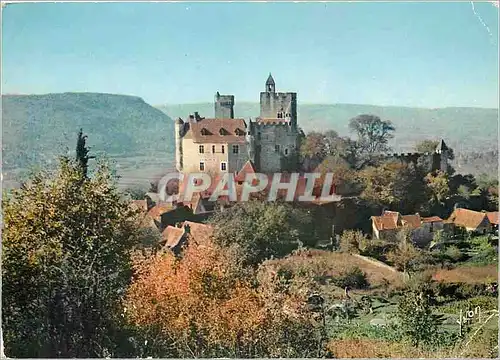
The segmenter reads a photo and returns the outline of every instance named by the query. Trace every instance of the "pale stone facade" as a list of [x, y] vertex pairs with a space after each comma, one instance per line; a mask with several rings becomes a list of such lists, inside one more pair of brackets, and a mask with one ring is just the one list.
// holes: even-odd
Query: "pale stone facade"
[[269, 75], [266, 84], [266, 91], [260, 94], [260, 116], [253, 120], [234, 119], [234, 96], [216, 94], [214, 104], [215, 118], [208, 119], [202, 118], [196, 113], [186, 121], [178, 119], [175, 124], [176, 154], [176, 169], [182, 172], [237, 173], [248, 160], [255, 163], [256, 169], [261, 172], [279, 172], [283, 170], [286, 159], [295, 154], [298, 150], [297, 106], [296, 93], [276, 93], [274, 79]]

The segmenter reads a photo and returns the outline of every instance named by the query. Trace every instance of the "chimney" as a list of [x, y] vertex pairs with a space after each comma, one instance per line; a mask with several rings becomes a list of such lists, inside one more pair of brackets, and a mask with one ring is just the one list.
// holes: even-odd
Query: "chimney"
[[198, 112], [194, 112], [195, 123], [196, 121], [197, 123], [200, 119], [199, 113]]
[[190, 227], [189, 225], [185, 223], [184, 226], [184, 233], [186, 234], [190, 234]]

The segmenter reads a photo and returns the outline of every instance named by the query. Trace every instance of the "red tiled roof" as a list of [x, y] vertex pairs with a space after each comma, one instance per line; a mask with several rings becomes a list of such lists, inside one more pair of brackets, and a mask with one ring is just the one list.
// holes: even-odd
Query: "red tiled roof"
[[189, 225], [189, 231], [191, 238], [195, 240], [198, 244], [202, 244], [207, 245], [210, 241], [210, 239], [213, 234], [213, 227], [209, 225], [205, 224], [188, 221], [185, 221], [183, 226]]
[[377, 230], [393, 230], [397, 228], [398, 228], [397, 218], [394, 217], [394, 216], [386, 215], [385, 214], [381, 216], [372, 216], [371, 218], [374, 223]]
[[420, 227], [422, 222], [420, 215], [418, 214], [403, 215], [401, 216], [399, 212], [391, 211], [386, 211], [380, 216], [372, 216], [371, 218], [377, 230], [394, 230], [402, 227], [408, 225], [411, 229], [415, 229]]
[[416, 229], [420, 227], [421, 225], [421, 219], [419, 214], [416, 214], [412, 215], [403, 215], [402, 218], [402, 225], [410, 225], [408, 226], [412, 229]]
[[[244, 119], [203, 119], [196, 122], [191, 122], [189, 132], [191, 132], [194, 143], [245, 143], [245, 138], [246, 124]], [[220, 133], [221, 129], [225, 135]], [[240, 135], [237, 134], [239, 128]]]
[[[218, 184], [222, 179], [221, 174], [216, 176], [212, 176], [212, 180], [210, 185], [207, 190], [201, 192], [200, 194], [201, 198], [205, 199], [211, 197]], [[297, 183], [294, 200], [296, 200], [305, 193], [308, 179], [303, 176], [299, 176]], [[182, 181], [179, 187], [179, 195], [182, 200], [186, 192], [189, 177], [185, 177], [186, 181]], [[237, 177], [244, 171], [243, 167], [235, 178], [235, 188], [238, 200], [240, 198], [242, 191], [242, 185], [236, 184], [240, 179]], [[266, 187], [261, 192], [267, 193], [270, 191], [274, 174], [267, 174], [268, 181]], [[317, 183], [313, 189], [313, 196], [320, 197], [322, 190], [322, 182], [319, 186]], [[280, 182], [282, 183], [286, 183], [290, 182], [290, 174], [282, 172]], [[184, 204], [193, 203], [193, 210], [196, 200], [195, 194], [194, 192], [192, 199], [185, 199]], [[278, 189], [278, 196], [286, 196], [287, 192], [285, 189]], [[252, 171], [250, 162], [247, 162], [244, 166], [248, 172]], [[335, 188], [332, 184], [329, 195], [335, 194]], [[253, 186], [257, 185], [258, 181], [259, 180], [255, 179], [251, 182]], [[228, 184], [227, 182], [223, 190], [228, 190]], [[218, 198], [223, 200], [227, 198], [226, 196], [221, 196]], [[251, 193], [252, 197], [256, 193]], [[243, 174], [242, 176], [244, 180]]]
[[462, 208], [456, 208], [450, 216], [448, 220], [456, 225], [465, 227], [467, 228], [476, 229], [482, 225], [484, 225], [488, 220], [486, 213], [471, 210]]
[[238, 182], [240, 182], [244, 181], [247, 174], [255, 174], [256, 172], [254, 165], [252, 162], [253, 161], [248, 160], [243, 166], [236, 176], [235, 180]]
[[490, 223], [495, 225], [499, 225], [500, 215], [500, 213], [498, 212], [487, 212], [487, 216]]
[[[210, 239], [213, 233], [213, 228], [209, 225], [188, 221], [184, 221], [180, 227], [168, 226], [162, 233], [162, 237], [166, 247], [173, 248], [177, 246], [181, 241], [184, 235], [188, 235], [191, 240], [198, 244], [205, 245], [209, 245]], [[188, 231], [187, 226], [189, 229]]]
[[183, 235], [184, 235], [184, 229], [168, 225], [162, 233], [162, 237], [166, 247], [171, 248], [172, 248], [178, 245], [181, 240]]
[[162, 214], [167, 212], [173, 210], [173, 205], [170, 203], [160, 203], [151, 208], [148, 212], [148, 215], [152, 217], [154, 219], [158, 221], [160, 221], [161, 216]]
[[441, 222], [444, 220], [437, 216], [430, 216], [432, 217], [428, 217], [422, 218], [422, 222], [426, 222], [424, 223], [431, 222]]

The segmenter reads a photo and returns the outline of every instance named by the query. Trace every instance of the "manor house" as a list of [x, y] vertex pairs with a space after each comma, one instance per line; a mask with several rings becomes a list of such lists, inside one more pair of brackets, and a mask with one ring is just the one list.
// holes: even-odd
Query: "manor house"
[[297, 124], [297, 94], [293, 92], [276, 92], [276, 84], [270, 73], [264, 91], [260, 93], [260, 116], [253, 120], [234, 117], [234, 95], [222, 95], [216, 92], [214, 104], [215, 110], [214, 118], [205, 118], [195, 113], [185, 120], [179, 118], [175, 121], [176, 165], [177, 170], [181, 172], [206, 172], [214, 174], [227, 172], [232, 173], [238, 173], [247, 162], [257, 172], [268, 173], [285, 171], [298, 150], [299, 130]]

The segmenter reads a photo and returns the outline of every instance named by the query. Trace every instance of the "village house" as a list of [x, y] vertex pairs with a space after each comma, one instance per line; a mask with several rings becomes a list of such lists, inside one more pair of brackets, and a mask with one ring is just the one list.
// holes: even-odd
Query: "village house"
[[500, 214], [497, 210], [497, 212], [488, 212], [486, 213], [489, 221], [492, 227], [492, 229], [498, 232], [500, 220]]
[[[467, 209], [463, 208], [456, 208], [446, 221], [447, 223], [451, 224], [455, 227], [462, 228], [469, 232], [473, 232], [483, 234], [485, 234], [492, 231], [493, 227], [498, 224], [498, 213], [492, 213], [489, 217], [486, 212], [480, 212]], [[493, 222], [494, 223], [490, 222], [490, 217]]]
[[162, 243], [165, 249], [171, 250], [174, 254], [179, 255], [183, 247], [187, 246], [191, 242], [204, 246], [210, 246], [210, 239], [213, 233], [213, 229], [212, 226], [195, 222], [185, 221], [177, 226], [168, 226], [162, 233]]
[[402, 215], [398, 212], [392, 211], [384, 211], [381, 216], [371, 216], [372, 224], [373, 238], [375, 239], [394, 240], [397, 233], [406, 227], [411, 230], [412, 239], [417, 245], [424, 246], [432, 240], [435, 232], [444, 229], [444, 223], [442, 219], [436, 216], [428, 217], [422, 217], [418, 214]]

